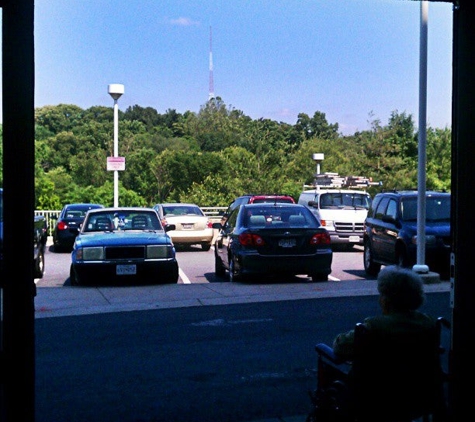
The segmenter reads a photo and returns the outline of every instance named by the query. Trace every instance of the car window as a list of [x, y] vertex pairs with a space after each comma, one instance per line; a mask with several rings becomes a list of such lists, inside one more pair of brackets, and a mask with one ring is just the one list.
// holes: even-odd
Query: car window
[[404, 198], [402, 201], [401, 206], [402, 216], [402, 220], [407, 221], [416, 221], [417, 219], [417, 198], [413, 197], [415, 198]]
[[265, 227], [269, 228], [290, 227], [318, 227], [318, 222], [307, 208], [299, 207], [295, 208], [269, 207], [255, 207], [251, 208], [247, 207], [243, 219], [243, 226], [251, 228], [261, 228]]
[[451, 214], [451, 210], [450, 197], [428, 197], [426, 200], [426, 219], [433, 222], [442, 221], [450, 221]]
[[66, 218], [80, 218], [85, 216], [85, 212], [80, 210], [73, 210], [68, 209], [65, 214]]
[[375, 218], [381, 220], [382, 220], [384, 215], [385, 215], [386, 210], [389, 200], [389, 198], [387, 197], [383, 197], [385, 198], [382, 198], [375, 211]]
[[390, 201], [389, 201], [386, 213], [386, 216], [396, 219], [397, 215], [397, 203], [394, 199], [390, 199]]
[[226, 221], [225, 226], [226, 228], [231, 230], [232, 229], [236, 226], [237, 217], [238, 217], [239, 208], [233, 210]]
[[121, 210], [116, 212], [109, 212], [89, 214], [84, 224], [84, 232], [104, 231], [123, 230], [161, 230], [162, 228], [156, 212], [144, 212], [133, 210]]
[[288, 198], [257, 198], [250, 201], [253, 203], [294, 203], [294, 201], [292, 199]]

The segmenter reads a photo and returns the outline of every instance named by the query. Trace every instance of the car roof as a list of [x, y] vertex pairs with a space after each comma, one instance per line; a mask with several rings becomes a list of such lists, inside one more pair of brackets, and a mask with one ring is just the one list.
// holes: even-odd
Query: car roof
[[154, 205], [156, 206], [193, 206], [200, 207], [196, 204], [192, 203], [184, 203], [178, 202], [176, 203], [162, 203]]
[[294, 203], [272, 203], [268, 202], [266, 203], [253, 203], [243, 204], [242, 207], [245, 207], [249, 209], [256, 208], [264, 208], [262, 207], [269, 208], [274, 208], [278, 207], [283, 208], [287, 207], [300, 208], [306, 209], [305, 205]]
[[368, 192], [364, 190], [347, 189], [331, 188], [320, 188], [318, 189], [312, 189], [303, 191], [301, 194], [309, 193], [313, 194], [320, 193], [354, 193], [366, 195], [370, 196]]
[[101, 204], [93, 203], [72, 203], [64, 205], [64, 208], [68, 208], [72, 207], [83, 208], [92, 207], [103, 208], [105, 207]]
[[156, 210], [152, 208], [148, 207], [105, 207], [101, 208], [93, 209], [89, 210], [90, 213], [111, 212], [123, 211], [132, 212], [138, 212], [143, 211], [152, 212], [156, 213]]
[[[381, 192], [376, 195], [378, 196], [386, 195], [403, 196], [418, 196], [419, 192], [416, 190], [403, 190], [399, 191], [393, 191]], [[431, 190], [426, 190], [426, 196], [450, 196], [450, 192], [435, 191]]]

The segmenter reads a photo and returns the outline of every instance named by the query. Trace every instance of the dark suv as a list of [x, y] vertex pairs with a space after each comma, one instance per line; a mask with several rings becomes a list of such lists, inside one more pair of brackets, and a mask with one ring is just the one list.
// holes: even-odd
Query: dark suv
[[230, 204], [225, 212], [222, 217], [221, 222], [224, 225], [225, 222], [230, 213], [235, 209], [244, 204], [253, 203], [296, 203], [293, 197], [288, 195], [280, 194], [246, 194], [236, 198], [236, 199]]
[[[377, 194], [374, 198], [365, 220], [364, 231], [364, 267], [367, 274], [373, 276], [377, 275], [382, 265], [396, 264], [406, 267], [411, 267], [417, 263], [417, 213], [418, 191], [394, 191]], [[426, 191], [426, 210], [425, 233], [426, 240], [425, 253], [425, 264], [432, 270], [438, 271], [443, 279], [449, 278], [451, 241], [450, 213], [451, 205], [451, 193], [431, 191]]]

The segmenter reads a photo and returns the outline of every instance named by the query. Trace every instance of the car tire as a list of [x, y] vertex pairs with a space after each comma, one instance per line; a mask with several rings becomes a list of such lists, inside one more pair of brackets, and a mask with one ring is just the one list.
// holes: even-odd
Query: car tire
[[401, 267], [406, 267], [406, 268], [410, 266], [407, 256], [406, 250], [404, 246], [400, 245], [397, 247], [396, 254], [396, 263]]
[[226, 274], [226, 271], [223, 265], [221, 260], [219, 258], [215, 257], [215, 274], [217, 277], [224, 278]]
[[79, 286], [79, 281], [76, 273], [74, 270], [73, 265], [71, 265], [70, 268], [70, 282], [71, 286]]
[[43, 278], [45, 265], [44, 251], [41, 248], [38, 252], [38, 253], [37, 257], [34, 262], [34, 278]]
[[166, 277], [165, 281], [163, 282], [166, 284], [177, 284], [179, 279], [179, 275], [178, 272], [175, 276], [175, 274], [171, 276]]
[[232, 282], [241, 281], [242, 277], [236, 268], [236, 266], [234, 258], [231, 258], [229, 265], [229, 281]]
[[373, 254], [368, 240], [364, 244], [364, 251], [363, 255], [364, 267], [366, 273], [370, 276], [377, 276], [381, 268], [381, 264], [375, 263], [373, 260]]
[[205, 251], [209, 251], [211, 248], [211, 244], [206, 243], [202, 243], [201, 246], [202, 250]]
[[315, 274], [312, 274], [311, 277], [313, 282], [323, 282], [328, 281], [328, 275], [323, 273], [319, 273]]

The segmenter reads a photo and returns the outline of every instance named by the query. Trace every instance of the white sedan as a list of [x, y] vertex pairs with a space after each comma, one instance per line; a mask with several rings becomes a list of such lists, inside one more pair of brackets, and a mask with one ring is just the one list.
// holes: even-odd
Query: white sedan
[[172, 240], [175, 246], [188, 246], [198, 244], [205, 251], [209, 251], [211, 247], [214, 234], [211, 221], [203, 212], [200, 207], [195, 204], [185, 203], [164, 203], [153, 206], [158, 213], [163, 226], [173, 224], [176, 228], [168, 233]]

